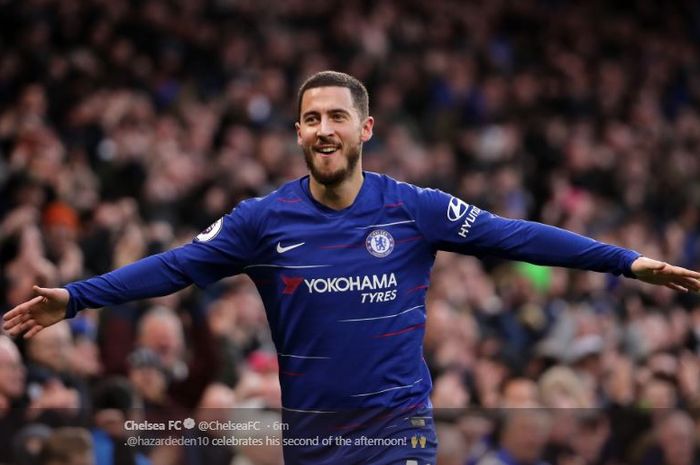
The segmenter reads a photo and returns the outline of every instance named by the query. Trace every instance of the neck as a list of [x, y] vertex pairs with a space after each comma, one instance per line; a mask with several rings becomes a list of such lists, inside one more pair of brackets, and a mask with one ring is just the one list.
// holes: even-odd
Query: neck
[[336, 185], [325, 185], [320, 183], [311, 176], [310, 177], [309, 186], [312, 197], [317, 201], [323, 205], [334, 210], [341, 210], [348, 207], [353, 204], [362, 186], [363, 180], [362, 168], [358, 167], [351, 176]]

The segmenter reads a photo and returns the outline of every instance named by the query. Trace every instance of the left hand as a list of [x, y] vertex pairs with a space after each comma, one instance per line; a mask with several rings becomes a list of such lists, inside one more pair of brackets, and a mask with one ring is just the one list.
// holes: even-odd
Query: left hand
[[686, 292], [691, 291], [696, 292], [700, 292], [700, 273], [677, 266], [645, 257], [640, 257], [631, 264], [631, 270], [639, 280], [652, 284], [665, 286], [676, 291]]

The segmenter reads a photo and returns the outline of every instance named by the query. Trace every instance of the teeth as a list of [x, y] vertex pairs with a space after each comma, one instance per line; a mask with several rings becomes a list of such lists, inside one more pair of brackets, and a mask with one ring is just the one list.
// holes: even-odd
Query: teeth
[[325, 147], [323, 148], [319, 148], [318, 151], [325, 154], [328, 154], [333, 152], [337, 150], [336, 149], [335, 147]]

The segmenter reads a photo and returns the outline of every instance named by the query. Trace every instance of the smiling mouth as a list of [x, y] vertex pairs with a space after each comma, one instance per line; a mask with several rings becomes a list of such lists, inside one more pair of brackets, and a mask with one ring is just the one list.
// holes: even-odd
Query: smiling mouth
[[339, 149], [339, 146], [338, 146], [332, 145], [334, 146], [323, 146], [315, 147], [313, 151], [323, 157], [327, 157], [332, 155], [336, 153]]

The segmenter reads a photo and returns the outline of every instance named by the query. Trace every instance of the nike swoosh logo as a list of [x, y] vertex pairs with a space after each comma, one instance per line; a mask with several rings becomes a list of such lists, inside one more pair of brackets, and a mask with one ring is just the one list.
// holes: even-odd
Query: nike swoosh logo
[[294, 249], [304, 245], [306, 243], [304, 242], [294, 244], [287, 246], [282, 246], [280, 242], [277, 243], [276, 249], [278, 253], [282, 254], [286, 252]]

